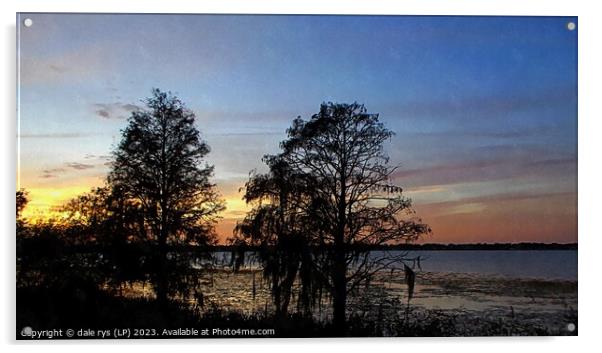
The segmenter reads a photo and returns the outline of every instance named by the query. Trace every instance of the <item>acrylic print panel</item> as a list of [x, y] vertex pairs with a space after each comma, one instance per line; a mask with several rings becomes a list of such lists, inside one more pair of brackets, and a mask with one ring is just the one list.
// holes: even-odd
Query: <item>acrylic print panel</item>
[[80, 14], [22, 13], [17, 15], [19, 142], [17, 200], [17, 339], [218, 338], [244, 337], [577, 335], [577, 17], [324, 16]]

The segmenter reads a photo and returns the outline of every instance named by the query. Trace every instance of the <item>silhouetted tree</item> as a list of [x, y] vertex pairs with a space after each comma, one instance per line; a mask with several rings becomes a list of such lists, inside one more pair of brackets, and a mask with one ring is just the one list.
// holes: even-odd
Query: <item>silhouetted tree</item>
[[233, 245], [249, 245], [260, 248], [258, 255], [263, 267], [264, 277], [270, 285], [276, 311], [276, 316], [280, 318], [287, 314], [291, 298], [293, 284], [297, 278], [301, 278], [298, 306], [308, 315], [315, 302], [315, 291], [319, 289], [318, 274], [313, 273], [312, 259], [312, 239], [308, 237], [310, 225], [315, 224], [307, 211], [310, 207], [312, 186], [314, 180], [307, 174], [295, 174], [285, 160], [277, 156], [265, 156], [264, 161], [269, 167], [269, 172], [265, 174], [254, 174], [245, 185], [245, 194], [243, 198], [246, 202], [255, 206], [235, 228], [235, 237], [230, 240]]
[[[96, 205], [91, 201], [93, 193], [78, 197], [79, 204], [83, 205], [79, 209], [77, 218], [65, 217], [44, 219], [29, 223], [20, 218], [20, 213], [27, 202], [27, 193], [21, 189], [17, 194], [17, 286], [21, 288], [30, 287], [60, 290], [72, 289], [71, 294], [78, 287], [92, 290], [106, 278], [101, 271], [103, 259], [99, 254], [87, 251], [75, 252], [83, 247], [95, 244], [97, 232], [92, 223], [100, 223], [105, 218], [97, 215], [105, 211], [104, 205]], [[93, 212], [95, 221], [89, 220], [84, 223], [83, 218], [91, 218]], [[70, 201], [69, 205], [74, 205], [76, 201]], [[83, 200], [89, 201], [84, 204]]]
[[65, 214], [65, 219], [62, 223], [66, 226], [68, 232], [76, 236], [75, 238], [69, 239], [69, 243], [81, 244], [88, 245], [103, 241], [105, 236], [109, 233], [107, 228], [112, 222], [112, 212], [108, 200], [111, 190], [107, 187], [97, 187], [88, 192], [77, 196], [70, 200], [59, 209]]
[[[379, 122], [377, 114], [368, 114], [364, 106], [359, 104], [337, 104], [330, 103], [321, 105], [320, 112], [307, 121], [297, 117], [287, 132], [289, 138], [281, 143], [282, 153], [277, 156], [265, 156], [266, 162], [275, 159], [286, 165], [287, 173], [296, 177], [289, 182], [299, 185], [298, 181], [312, 181], [303, 192], [302, 202], [296, 204], [298, 214], [306, 216], [301, 224], [307, 225], [296, 231], [306, 238], [305, 243], [325, 249], [321, 256], [312, 255], [313, 274], [322, 275], [322, 284], [328, 289], [333, 301], [334, 324], [342, 335], [345, 331], [347, 294], [363, 283], [369, 281], [375, 273], [403, 260], [401, 256], [376, 256], [366, 251], [372, 246], [413, 241], [430, 229], [412, 214], [411, 200], [402, 195], [402, 188], [391, 183], [391, 176], [397, 167], [389, 165], [389, 159], [383, 149], [383, 144], [393, 136], [393, 132], [387, 129]], [[249, 221], [262, 221], [257, 216], [262, 210], [257, 208], [252, 211]], [[257, 181], [252, 179], [247, 185], [247, 200]], [[273, 205], [279, 207], [284, 204], [281, 199]], [[281, 186], [273, 187], [276, 193]], [[295, 188], [285, 184], [287, 188]]]
[[181, 245], [206, 245], [214, 242], [214, 226], [223, 207], [214, 185], [209, 181], [214, 169], [202, 161], [211, 149], [202, 139], [195, 125], [195, 115], [177, 97], [154, 88], [151, 97], [145, 101], [147, 108], [133, 112], [129, 118], [128, 125], [122, 134], [122, 141], [114, 152], [113, 168], [109, 178], [111, 186], [119, 189], [140, 208], [144, 217], [144, 226], [146, 239], [156, 245], [157, 253], [156, 259], [157, 271], [154, 280], [158, 300], [162, 303], [166, 303], [170, 290], [169, 265], [178, 259], [178, 254], [172, 253], [168, 260], [168, 250], [170, 246]]
[[[18, 266], [23, 254], [23, 246], [24, 238], [28, 236], [28, 228], [26, 222], [21, 218], [21, 214], [23, 210], [26, 206], [29, 200], [27, 191], [25, 189], [21, 189], [16, 191], [16, 234], [17, 256], [17, 264]], [[19, 270], [16, 271], [19, 272]]]
[[19, 219], [21, 215], [21, 213], [27, 204], [29, 200], [28, 199], [28, 194], [26, 190], [25, 189], [21, 189], [17, 191], [16, 192], [16, 218]]
[[76, 243], [94, 247], [102, 256], [103, 261], [99, 262], [100, 268], [106, 276], [108, 285], [121, 291], [121, 287], [124, 282], [146, 279], [146, 270], [143, 266], [144, 257], [150, 255], [145, 252], [145, 242], [144, 217], [138, 204], [127, 197], [119, 187], [104, 186], [95, 188], [68, 201], [61, 209], [64, 215], [65, 233], [72, 235], [70, 243]]

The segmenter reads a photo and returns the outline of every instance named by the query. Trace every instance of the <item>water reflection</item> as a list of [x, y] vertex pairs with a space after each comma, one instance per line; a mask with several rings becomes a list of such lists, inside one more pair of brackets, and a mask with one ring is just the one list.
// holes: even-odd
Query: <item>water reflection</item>
[[[413, 299], [407, 304], [407, 287], [402, 273], [382, 272], [368, 285], [350, 293], [348, 303], [348, 314], [378, 321], [386, 321], [393, 311], [398, 313], [407, 310], [439, 310], [453, 313], [492, 318], [520, 317], [526, 323], [533, 323], [554, 329], [567, 324], [567, 312], [577, 311], [577, 281], [529, 279], [521, 279], [477, 274], [418, 271]], [[216, 255], [212, 261], [213, 270], [199, 270], [203, 291], [202, 303], [195, 297], [177, 299], [187, 302], [191, 307], [201, 312], [206, 312], [218, 308], [225, 311], [234, 311], [246, 314], [270, 314], [274, 312], [269, 285], [263, 280], [261, 269], [251, 256], [247, 257], [244, 267], [235, 273], [229, 266], [230, 256], [224, 253]], [[129, 297], [143, 297], [152, 298], [154, 294], [150, 284], [138, 282], [122, 288], [122, 295]], [[316, 320], [327, 321], [333, 318], [329, 298], [325, 297], [316, 306], [312, 314]], [[292, 311], [298, 310], [298, 283], [295, 283], [290, 307]], [[207, 264], [195, 264], [200, 268]]]

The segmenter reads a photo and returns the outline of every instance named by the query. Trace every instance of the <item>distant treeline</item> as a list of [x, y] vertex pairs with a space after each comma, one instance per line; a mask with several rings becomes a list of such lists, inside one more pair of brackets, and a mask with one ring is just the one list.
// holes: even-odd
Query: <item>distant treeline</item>
[[[410, 244], [367, 246], [349, 246], [348, 250], [378, 251], [393, 250], [578, 250], [578, 243], [524, 243], [476, 243], [454, 244], [429, 243], [423, 244]], [[167, 246], [169, 252], [188, 253], [186, 252], [195, 253], [228, 252], [255, 251], [260, 251], [266, 249], [259, 246], [237, 245], [206, 245], [202, 246], [188, 245]], [[63, 248], [67, 253], [98, 253], [102, 250], [102, 246], [96, 245], [73, 245]], [[319, 250], [316, 246], [314, 250]]]
[[[455, 244], [442, 244], [438, 243], [416, 244], [383, 245], [362, 247], [365, 250], [578, 250], [578, 243], [534, 243], [524, 242], [522, 243], [477, 243]], [[229, 251], [240, 250], [240, 247], [229, 245], [216, 245], [209, 248], [214, 251]], [[247, 251], [260, 250], [256, 247], [244, 247]]]

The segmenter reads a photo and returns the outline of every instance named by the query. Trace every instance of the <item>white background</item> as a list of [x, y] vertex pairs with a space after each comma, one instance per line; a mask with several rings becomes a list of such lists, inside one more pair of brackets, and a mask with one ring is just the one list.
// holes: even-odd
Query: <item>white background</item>
[[[377, 350], [412, 352], [485, 352], [532, 351], [538, 353], [600, 350], [601, 324], [602, 314], [599, 307], [602, 296], [602, 244], [598, 225], [601, 194], [599, 186], [602, 180], [600, 170], [601, 132], [602, 79], [601, 74], [602, 13], [596, 6], [596, 1], [567, 0], [563, 1], [508, 0], [502, 1], [482, 0], [388, 1], [316, 0], [292, 1], [232, 0], [209, 2], [178, 0], [159, 1], [155, 0], [128, 1], [122, 0], [86, 1], [46, 0], [4, 0], [0, 2], [2, 82], [0, 89], [1, 108], [1, 166], [0, 223], [2, 227], [0, 260], [2, 279], [0, 286], [0, 339], [9, 351], [49, 350], [53, 352], [124, 350], [141, 349], [152, 352], [163, 352], [167, 349], [201, 352], [226, 351], [236, 350], [244, 353], [274, 351], [343, 350], [347, 352], [373, 352]], [[197, 340], [62, 342], [15, 342], [15, 280], [14, 199], [16, 168], [16, 110], [15, 13], [19, 12], [68, 12], [229, 13], [296, 13], [440, 15], [548, 15], [579, 16], [579, 202], [579, 337], [475, 338], [413, 338], [341, 339]], [[147, 347], [133, 347], [141, 343]]]

